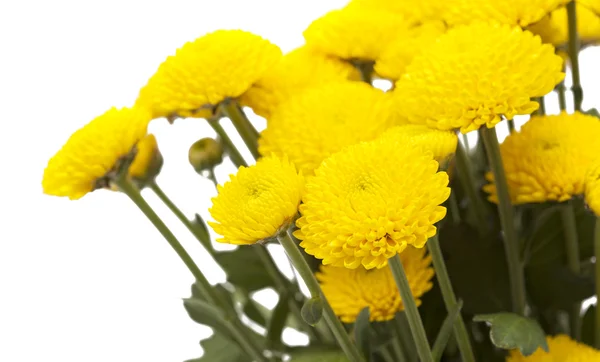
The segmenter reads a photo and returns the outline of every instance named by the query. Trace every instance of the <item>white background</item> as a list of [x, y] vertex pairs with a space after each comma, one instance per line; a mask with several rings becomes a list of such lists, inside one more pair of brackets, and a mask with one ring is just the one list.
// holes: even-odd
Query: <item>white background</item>
[[[0, 2], [0, 212], [0, 361], [14, 362], [27, 361], [179, 361], [200, 356], [199, 339], [209, 335], [209, 330], [192, 322], [182, 307], [181, 298], [188, 296], [192, 277], [170, 248], [144, 217], [123, 195], [107, 192], [96, 192], [76, 201], [41, 195], [41, 176], [47, 161], [62, 145], [71, 133], [110, 107], [132, 105], [138, 91], [164, 58], [185, 42], [218, 28], [242, 28], [266, 37], [288, 51], [303, 43], [301, 33], [311, 20], [328, 10], [343, 5], [345, 0], [293, 1], [174, 0], [168, 1], [10, 1]], [[166, 161], [159, 183], [186, 213], [200, 212], [205, 216], [214, 187], [195, 174], [187, 164], [187, 149], [194, 140], [213, 133], [199, 120], [179, 120], [171, 127], [162, 119], [151, 124]], [[146, 194], [213, 282], [222, 281], [224, 276], [183, 228], [151, 194]], [[599, 106], [599, 96], [598, 49], [590, 49], [584, 53], [582, 64], [586, 97], [585, 107]], [[234, 168], [222, 167], [219, 171], [221, 181]]]

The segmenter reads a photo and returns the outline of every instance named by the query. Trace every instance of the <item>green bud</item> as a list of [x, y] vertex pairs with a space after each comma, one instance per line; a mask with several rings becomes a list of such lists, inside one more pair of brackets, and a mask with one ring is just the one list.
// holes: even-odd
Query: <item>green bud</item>
[[323, 311], [323, 300], [319, 297], [313, 297], [306, 301], [303, 306], [301, 310], [301, 314], [306, 323], [313, 326], [319, 322], [322, 317]]
[[219, 142], [212, 138], [204, 138], [195, 142], [189, 149], [188, 158], [190, 163], [198, 173], [201, 173], [212, 169], [223, 161], [223, 155], [224, 151], [222, 146]]

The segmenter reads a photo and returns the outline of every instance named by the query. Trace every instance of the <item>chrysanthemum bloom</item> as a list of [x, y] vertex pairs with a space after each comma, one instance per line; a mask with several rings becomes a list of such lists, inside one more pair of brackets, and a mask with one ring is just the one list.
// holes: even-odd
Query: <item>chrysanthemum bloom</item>
[[273, 66], [281, 59], [281, 51], [277, 46], [254, 34], [239, 30], [219, 30], [187, 43], [177, 51], [174, 56], [170, 56], [161, 64], [156, 72], [141, 90], [136, 104], [151, 110], [153, 118], [162, 117], [191, 117], [196, 116], [206, 117], [211, 114], [213, 108], [226, 99], [239, 97], [245, 92]]
[[282, 59], [274, 68], [270, 70], [247, 91], [241, 97], [242, 103], [252, 108], [255, 113], [268, 119], [272, 111], [282, 102], [305, 88], [334, 81], [353, 80], [360, 80], [360, 75], [354, 66], [335, 57], [324, 55], [304, 46], [285, 55]]
[[144, 183], [151, 181], [156, 177], [162, 168], [163, 160], [162, 156], [158, 148], [158, 145], [155, 136], [152, 134], [148, 134], [137, 143], [137, 151], [134, 160], [130, 166], [128, 171], [130, 176], [135, 180]]
[[435, 160], [442, 163], [455, 153], [458, 142], [458, 138], [455, 132], [433, 129], [423, 125], [411, 125], [413, 124], [394, 127], [386, 131], [380, 138], [394, 142], [401, 146], [408, 145], [413, 145], [426, 152], [430, 152]]
[[[336, 315], [345, 323], [353, 323], [362, 309], [369, 307], [371, 321], [385, 321], [393, 319], [397, 312], [404, 310], [404, 306], [399, 292], [396, 285], [390, 268], [368, 270], [362, 267], [352, 269], [329, 266], [321, 266], [320, 270], [316, 275], [325, 296], [329, 302]], [[409, 245], [400, 255], [409, 284], [417, 305], [421, 304], [420, 297], [432, 288], [431, 280], [434, 275], [434, 270], [431, 266], [431, 257], [425, 255], [426, 248], [415, 248]]]
[[42, 183], [44, 193], [51, 195], [68, 197], [73, 200], [78, 199], [95, 189], [111, 187], [107, 175], [115, 169], [121, 159], [130, 154], [139, 141], [145, 136], [150, 116], [145, 110], [134, 108], [124, 108], [120, 109], [112, 108], [102, 115], [96, 118], [71, 135], [66, 143], [50, 160], [44, 172]]
[[448, 176], [445, 172], [438, 172], [439, 165], [430, 154], [416, 147], [403, 147], [389, 138], [385, 138], [350, 146], [326, 159], [316, 171], [314, 177], [308, 179], [303, 203], [300, 207], [301, 217], [295, 222], [299, 229], [294, 233], [307, 253], [321, 259], [323, 264], [344, 267], [352, 269], [363, 266], [367, 269], [381, 268], [387, 265], [388, 259], [403, 251], [409, 244], [421, 249], [428, 239], [437, 233], [435, 224], [445, 216], [446, 210], [441, 204], [449, 197]]
[[[567, 12], [565, 7], [561, 7], [553, 12], [537, 23], [529, 27], [529, 30], [536, 34], [540, 35], [543, 41], [558, 46], [564, 46], [568, 41], [568, 27]], [[576, 10], [578, 35], [583, 46], [594, 44], [600, 43], [600, 17], [586, 7], [581, 5], [577, 5]]]
[[577, 0], [577, 3], [586, 7], [599, 16], [600, 16], [600, 2], [596, 0]]
[[585, 362], [600, 361], [600, 351], [581, 343], [576, 342], [566, 335], [558, 335], [545, 337], [550, 351], [546, 352], [540, 348], [533, 354], [527, 357], [523, 356], [519, 350], [512, 350], [506, 360], [506, 362]]
[[404, 30], [397, 33], [395, 40], [390, 43], [383, 51], [375, 64], [375, 72], [380, 76], [392, 80], [398, 80], [404, 72], [407, 65], [411, 63], [413, 58], [425, 50], [435, 42], [446, 30], [445, 24], [439, 22], [430, 22], [422, 25]]
[[538, 21], [552, 11], [569, 2], [571, 0], [462, 0], [448, 0], [444, 13], [443, 18], [450, 26], [468, 24], [478, 21], [492, 21], [504, 24], [525, 27]]
[[409, 24], [418, 24], [433, 20], [441, 20], [443, 14], [446, 6], [447, 0], [429, 0], [425, 1], [403, 0], [396, 0], [392, 1], [388, 0], [351, 0], [347, 7], [354, 7], [371, 9], [395, 13], [404, 17]]
[[377, 137], [394, 123], [389, 95], [365, 83], [348, 81], [337, 83], [329, 83], [310, 88], [292, 97], [275, 109], [268, 121], [266, 130], [262, 132], [259, 141], [259, 152], [264, 155], [274, 153], [281, 156], [285, 155], [306, 175], [311, 175], [323, 159], [345, 147], [361, 141], [371, 140]]
[[541, 43], [541, 39], [530, 32], [506, 25], [496, 25], [484, 23], [476, 23], [471, 25], [455, 27], [440, 37], [437, 42], [415, 58], [399, 81], [394, 92], [399, 111], [413, 123], [426, 123], [432, 127], [445, 130], [459, 128], [464, 133], [475, 130], [484, 124], [491, 128], [504, 118], [511, 119], [516, 115], [530, 114], [540, 106], [530, 98], [546, 95], [565, 77], [562, 71], [562, 60], [551, 45]]
[[379, 58], [382, 50], [395, 38], [395, 34], [402, 29], [407, 27], [407, 23], [401, 15], [389, 12], [359, 7], [347, 7], [340, 10], [334, 10], [314, 21], [303, 33], [307, 45], [317, 51], [351, 61], [373, 61]]
[[595, 215], [600, 217], [600, 160], [596, 160], [593, 164], [588, 171], [585, 181], [585, 202]]
[[[532, 117], [520, 130], [509, 135], [500, 146], [503, 163], [512, 202], [516, 204], [552, 201], [562, 202], [568, 200], [574, 196], [583, 194], [586, 174], [600, 153], [600, 121], [595, 117], [580, 113], [570, 114], [564, 112], [559, 115]], [[498, 201], [492, 172], [485, 175], [491, 184], [484, 186], [484, 190], [489, 193], [490, 202]]]
[[281, 159], [274, 156], [260, 158], [255, 165], [248, 167], [240, 167], [236, 175], [230, 175], [230, 181], [218, 186], [218, 195], [212, 199], [213, 205], [209, 210], [214, 222], [208, 222], [215, 232], [223, 237], [216, 240], [221, 243], [238, 244], [253, 244], [276, 236], [283, 228], [287, 227], [297, 213], [304, 187], [304, 178], [286, 158]]

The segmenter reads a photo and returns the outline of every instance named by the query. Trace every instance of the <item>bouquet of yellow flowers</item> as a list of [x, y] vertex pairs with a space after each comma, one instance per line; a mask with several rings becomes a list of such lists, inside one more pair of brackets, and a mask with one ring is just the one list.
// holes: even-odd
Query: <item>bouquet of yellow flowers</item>
[[[578, 57], [581, 48], [600, 43], [600, 0], [353, 0], [313, 21], [304, 32], [305, 44], [284, 55], [277, 45], [244, 30], [216, 30], [182, 46], [159, 66], [130, 108], [111, 109], [75, 132], [47, 164], [42, 183], [45, 194], [78, 199], [100, 188], [122, 193], [134, 203], [164, 237], [195, 278], [190, 297], [183, 302], [192, 320], [212, 328], [213, 336], [200, 342], [205, 354], [187, 362], [348, 361], [354, 362], [513, 361], [600, 361], [600, 315], [594, 305], [582, 307], [582, 302], [600, 294], [600, 116], [595, 109], [582, 110], [583, 93]], [[218, 136], [201, 138], [189, 148], [189, 163], [200, 174], [213, 181], [218, 190], [209, 210], [211, 221], [183, 214], [156, 183], [164, 161], [154, 136], [148, 133], [148, 123], [163, 117], [172, 123], [184, 116], [208, 123]], [[227, 274], [227, 282], [211, 286], [200, 267], [140, 194], [147, 187], [177, 216]], [[253, 292], [272, 287], [279, 296], [272, 310], [253, 300]], [[284, 328], [292, 328], [308, 336], [307, 346], [290, 346], [281, 339]], [[281, 271], [272, 248], [282, 248], [296, 273], [290, 278]], [[227, 181], [219, 185], [214, 168], [227, 161], [239, 168]], [[560, 114], [545, 114], [551, 92], [558, 93]], [[229, 118], [244, 145], [234, 143], [222, 125]], [[266, 120], [266, 129], [258, 131], [247, 115], [249, 110]], [[237, 245], [235, 250], [219, 251], [213, 242]], [[567, 68], [571, 78], [571, 93], [563, 85]], [[520, 116], [528, 120], [521, 126], [514, 121]], [[211, 241], [209, 226], [219, 237]]]

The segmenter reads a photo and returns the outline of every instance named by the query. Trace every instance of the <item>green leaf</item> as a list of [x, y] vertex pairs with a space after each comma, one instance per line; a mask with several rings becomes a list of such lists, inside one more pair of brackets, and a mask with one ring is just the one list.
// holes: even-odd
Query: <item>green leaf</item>
[[272, 313], [267, 328], [267, 347], [270, 348], [282, 345], [282, 339], [281, 339], [283, 330], [286, 324], [286, 321], [289, 314], [289, 305], [287, 295], [281, 294], [279, 300]]
[[589, 115], [594, 116], [598, 118], [600, 118], [600, 113], [597, 108], [592, 108], [590, 109], [585, 111], [582, 113]]
[[243, 304], [243, 313], [250, 319], [256, 323], [264, 327], [267, 325], [267, 321], [266, 317], [271, 312], [267, 308], [261, 305], [249, 297]]
[[225, 271], [227, 275], [227, 281], [236, 286], [242, 287], [246, 291], [251, 292], [274, 286], [272, 279], [268, 273], [257, 253], [254, 251], [252, 246], [239, 246], [236, 250], [224, 252], [216, 253], [215, 258], [218, 263]]
[[342, 351], [319, 347], [305, 347], [296, 349], [291, 354], [291, 358], [290, 362], [350, 362], [346, 356]]
[[495, 346], [505, 349], [513, 349], [518, 348], [524, 356], [528, 356], [534, 353], [540, 346], [543, 350], [548, 351], [548, 347], [544, 332], [535, 320], [517, 315], [513, 313], [496, 313], [498, 314], [477, 315], [472, 319], [477, 322], [487, 322], [491, 324], [490, 339]]
[[230, 340], [216, 333], [209, 338], [200, 342], [204, 352], [203, 356], [196, 359], [185, 361], [186, 362], [252, 362], [252, 357], [246, 357], [236, 344], [231, 342]]
[[230, 333], [224, 322], [224, 315], [221, 310], [209, 304], [205, 301], [197, 298], [191, 298], [187, 299], [184, 299], [184, 306], [189, 315], [192, 320], [198, 323], [212, 327], [217, 332], [221, 333], [221, 334], [230, 338]]
[[322, 317], [323, 311], [323, 302], [320, 297], [314, 297], [307, 300], [303, 306], [301, 310], [301, 314], [303, 318], [309, 325], [314, 326], [317, 324]]
[[364, 307], [358, 315], [354, 325], [354, 337], [357, 345], [360, 351], [364, 357], [368, 360], [370, 360], [371, 352], [371, 345], [370, 316], [370, 312], [369, 307]]
[[197, 236], [199, 240], [202, 244], [211, 254], [215, 251], [211, 241], [207, 226], [203, 219], [199, 214], [195, 214], [194, 218], [191, 222]]
[[[214, 291], [221, 296], [223, 300], [227, 301], [230, 307], [234, 307], [234, 301], [233, 303], [232, 295], [225, 285], [220, 283], [213, 286]], [[192, 292], [192, 298], [202, 300], [208, 302], [208, 301], [204, 296], [201, 291], [197, 283], [194, 283], [191, 288]]]

